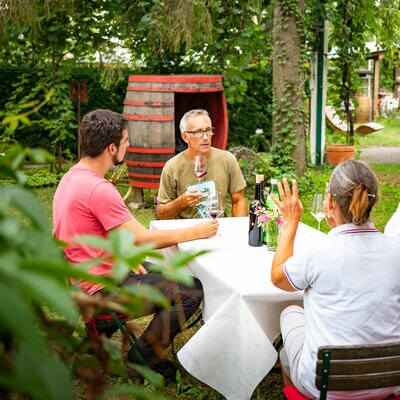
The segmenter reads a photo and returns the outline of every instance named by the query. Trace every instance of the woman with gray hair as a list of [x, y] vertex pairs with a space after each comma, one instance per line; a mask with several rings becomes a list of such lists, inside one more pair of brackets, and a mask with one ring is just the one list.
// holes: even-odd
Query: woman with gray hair
[[[286, 179], [278, 185], [281, 201], [273, 199], [280, 209], [284, 221], [282, 234], [272, 263], [271, 278], [274, 285], [286, 291], [304, 290], [304, 309], [298, 306], [289, 306], [281, 313], [281, 329], [284, 345], [280, 355], [284, 384], [294, 384], [299, 391], [309, 398], [319, 398], [319, 392], [315, 385], [315, 370], [318, 347], [326, 345], [357, 345], [394, 342], [400, 340], [400, 248], [397, 241], [380, 233], [369, 219], [372, 208], [378, 200], [378, 183], [374, 172], [362, 162], [351, 160], [337, 166], [331, 176], [324, 206], [327, 224], [332, 228], [328, 235], [315, 241], [312, 246], [297, 253], [293, 251], [294, 240], [303, 209], [298, 196], [297, 182], [293, 181], [292, 192]], [[399, 388], [385, 388], [375, 390], [343, 392], [329, 392], [328, 399], [385, 399]]]

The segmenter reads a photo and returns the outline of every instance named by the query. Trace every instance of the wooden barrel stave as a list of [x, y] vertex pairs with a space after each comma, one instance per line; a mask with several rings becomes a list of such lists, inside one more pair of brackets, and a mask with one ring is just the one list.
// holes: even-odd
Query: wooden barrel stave
[[355, 109], [355, 123], [366, 123], [371, 121], [372, 109], [372, 103], [370, 98], [366, 96], [361, 96], [356, 98], [358, 103]]
[[146, 91], [148, 92], [129, 90], [130, 86], [128, 88], [126, 95], [126, 99], [124, 100], [151, 102], [168, 102], [173, 105], [174, 103], [174, 92], [158, 92]]
[[[130, 147], [161, 147], [159, 148], [168, 147], [175, 147], [175, 140], [174, 121], [168, 121], [160, 122], [158, 121], [129, 121], [128, 127], [129, 141]], [[140, 132], [147, 132], [148, 130], [152, 133], [148, 135], [144, 135]]]

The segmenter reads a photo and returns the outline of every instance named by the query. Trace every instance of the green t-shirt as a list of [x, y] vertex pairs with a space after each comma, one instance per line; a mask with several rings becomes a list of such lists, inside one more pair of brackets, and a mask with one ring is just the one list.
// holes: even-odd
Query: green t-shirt
[[[211, 148], [209, 157], [205, 163], [207, 174], [203, 177], [202, 182], [210, 181], [211, 180], [215, 181], [216, 190], [221, 192], [225, 205], [225, 200], [227, 193], [234, 194], [243, 190], [247, 186], [235, 156], [230, 152], [214, 148]], [[189, 185], [194, 185], [198, 183], [193, 173], [193, 162], [187, 159], [183, 152], [170, 159], [163, 168], [160, 182], [160, 186], [158, 194], [158, 202], [165, 204], [175, 199], [184, 193]], [[198, 216], [198, 210], [193, 207], [186, 207], [176, 218], [194, 218]]]

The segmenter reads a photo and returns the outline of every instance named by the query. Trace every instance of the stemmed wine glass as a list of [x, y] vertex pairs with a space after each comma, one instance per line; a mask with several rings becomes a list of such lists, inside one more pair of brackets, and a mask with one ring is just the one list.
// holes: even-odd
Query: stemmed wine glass
[[320, 230], [320, 225], [321, 221], [325, 218], [325, 213], [323, 207], [323, 195], [321, 194], [314, 194], [311, 211], [312, 216], [318, 221], [318, 230]]
[[222, 196], [220, 192], [215, 192], [217, 193], [208, 196], [207, 199], [206, 206], [206, 210], [208, 214], [211, 218], [215, 219], [223, 214], [224, 210], [223, 207]]
[[202, 177], [207, 173], [205, 165], [204, 157], [201, 155], [195, 155], [194, 162], [193, 172], [195, 177], [197, 178], [199, 183], [200, 183]]

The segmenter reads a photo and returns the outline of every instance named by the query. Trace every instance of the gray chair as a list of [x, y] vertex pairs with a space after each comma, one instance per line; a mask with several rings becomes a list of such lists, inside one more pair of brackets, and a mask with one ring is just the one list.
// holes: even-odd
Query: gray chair
[[[316, 369], [316, 386], [320, 391], [320, 400], [326, 400], [328, 391], [368, 390], [398, 386], [400, 386], [400, 343], [389, 343], [387, 344], [359, 345], [349, 346], [326, 346], [319, 348]], [[288, 400], [307, 400], [294, 386], [288, 386], [283, 388], [283, 392]], [[400, 396], [391, 397], [391, 400], [400, 400]]]

